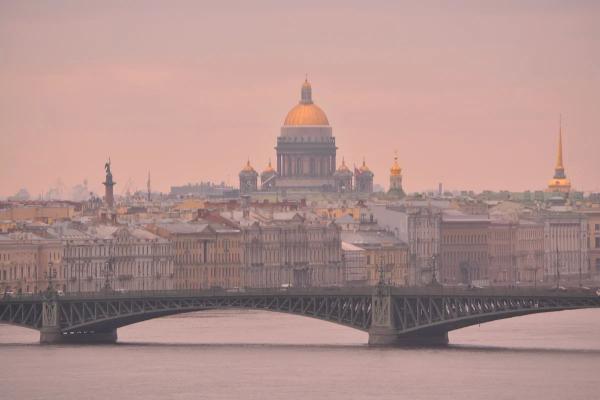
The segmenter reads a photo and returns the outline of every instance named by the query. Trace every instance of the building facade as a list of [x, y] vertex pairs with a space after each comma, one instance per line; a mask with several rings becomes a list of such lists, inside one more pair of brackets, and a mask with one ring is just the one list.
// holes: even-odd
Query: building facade
[[545, 254], [544, 277], [545, 282], [559, 283], [575, 282], [589, 277], [588, 245], [588, 231], [587, 218], [585, 214], [570, 211], [556, 212], [549, 211], [543, 214], [544, 232], [544, 250]]
[[260, 222], [256, 221], [242, 230], [242, 249], [243, 281], [245, 287], [279, 287], [283, 285], [295, 287], [324, 286], [340, 286], [343, 282], [343, 268], [341, 247], [340, 230], [338, 226], [332, 223], [326, 224], [307, 221], [297, 213], [291, 219]]
[[490, 221], [488, 217], [480, 215], [448, 214], [444, 213], [441, 224], [440, 235], [439, 280], [445, 284], [459, 284], [485, 286], [489, 285], [489, 278], [488, 273], [489, 261], [488, 250]]
[[0, 295], [5, 293], [20, 294], [31, 294], [43, 292], [51, 286], [54, 289], [66, 291], [67, 276], [62, 259], [63, 248], [60, 240], [44, 238], [27, 232], [16, 232], [14, 233], [0, 235]]

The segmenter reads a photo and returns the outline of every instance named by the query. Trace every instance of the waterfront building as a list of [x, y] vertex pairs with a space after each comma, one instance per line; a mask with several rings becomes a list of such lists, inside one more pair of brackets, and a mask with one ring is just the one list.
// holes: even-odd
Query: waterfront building
[[0, 296], [4, 293], [23, 294], [29, 294], [38, 293], [46, 290], [51, 286], [56, 289], [65, 291], [67, 277], [62, 258], [62, 245], [60, 241], [55, 239], [42, 237], [29, 232], [15, 232], [8, 234], [0, 234]]
[[240, 230], [217, 224], [210, 224], [203, 221], [199, 221], [191, 223], [175, 222], [153, 224], [148, 229], [169, 240], [174, 248], [174, 285], [175, 289], [237, 288], [241, 287], [241, 234]]
[[113, 225], [78, 225], [63, 224], [54, 226], [48, 230], [48, 235], [61, 241], [63, 248], [62, 263], [65, 269], [66, 292], [98, 292], [107, 286], [114, 290], [123, 291], [156, 290], [169, 290], [173, 288], [174, 263], [171, 243], [143, 229]]
[[600, 281], [600, 208], [596, 209], [591, 209], [583, 211], [587, 218], [589, 247], [589, 257], [590, 273], [593, 280]]
[[558, 211], [550, 209], [542, 214], [544, 226], [544, 250], [545, 254], [544, 267], [544, 281], [553, 283], [564, 282], [576, 282], [581, 279], [589, 278], [588, 243], [588, 226], [586, 214], [565, 210]]
[[439, 280], [446, 284], [462, 284], [482, 286], [489, 285], [488, 269], [489, 265], [488, 247], [490, 218], [486, 215], [469, 215], [453, 210], [445, 210], [442, 216], [440, 231]]
[[269, 215], [247, 214], [240, 223], [244, 225], [242, 229], [242, 236], [244, 285], [248, 287], [276, 287], [287, 285], [296, 287], [315, 286], [337, 286], [343, 283], [343, 269], [340, 232], [339, 227], [333, 223], [324, 223], [313, 219], [309, 219], [295, 212], [282, 212]]
[[[423, 285], [431, 282], [433, 278], [434, 268], [438, 268], [439, 260], [435, 260], [440, 254], [440, 230], [442, 211], [447, 206], [447, 202], [417, 202], [413, 201], [402, 204], [372, 204], [370, 208], [382, 228], [392, 232], [395, 236], [408, 245], [408, 264], [409, 285]], [[437, 274], [439, 279], [439, 270]]]
[[544, 224], [538, 221], [520, 220], [517, 227], [516, 258], [517, 284], [536, 285], [543, 281], [544, 263]]
[[397, 286], [408, 286], [408, 246], [403, 242], [396, 238], [392, 233], [383, 230], [377, 226], [372, 226], [368, 228], [365, 227], [356, 231], [342, 231], [342, 241], [365, 250], [367, 278], [366, 284], [372, 286], [378, 284], [382, 278], [386, 284]]

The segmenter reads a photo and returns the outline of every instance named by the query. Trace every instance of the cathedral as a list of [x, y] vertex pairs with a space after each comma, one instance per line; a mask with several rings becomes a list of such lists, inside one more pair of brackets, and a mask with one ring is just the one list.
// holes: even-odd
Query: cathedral
[[352, 172], [346, 165], [344, 159], [338, 168], [336, 162], [337, 147], [329, 121], [324, 111], [313, 102], [311, 85], [306, 78], [302, 86], [300, 100], [288, 113], [281, 128], [276, 147], [276, 170], [270, 163], [260, 175], [260, 187], [258, 183], [259, 174], [251, 165], [249, 160], [239, 174], [240, 192], [245, 194], [260, 191], [295, 192], [348, 192], [371, 193], [373, 189], [373, 174], [367, 166], [364, 160], [361, 166]]

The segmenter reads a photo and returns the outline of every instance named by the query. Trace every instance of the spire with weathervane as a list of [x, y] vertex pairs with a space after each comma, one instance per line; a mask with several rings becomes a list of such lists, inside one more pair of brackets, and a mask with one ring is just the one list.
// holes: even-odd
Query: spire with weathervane
[[560, 117], [559, 122], [559, 133], [557, 155], [557, 159], [553, 178], [549, 181], [548, 188], [548, 192], [555, 192], [568, 193], [571, 188], [571, 184], [570, 180], [566, 176], [563, 161], [563, 155], [562, 132], [562, 117]]

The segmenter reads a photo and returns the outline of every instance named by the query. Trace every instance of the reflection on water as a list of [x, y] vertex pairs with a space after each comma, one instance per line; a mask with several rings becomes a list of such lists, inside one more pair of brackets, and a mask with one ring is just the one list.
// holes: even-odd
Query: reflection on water
[[484, 398], [583, 399], [598, 398], [600, 386], [596, 371], [600, 363], [600, 310], [581, 310], [526, 316], [476, 326], [450, 333], [451, 345], [446, 348], [383, 349], [366, 347], [366, 333], [322, 321], [283, 314], [253, 311], [211, 311], [160, 318], [120, 329], [117, 345], [39, 346], [37, 331], [0, 325], [0, 386], [3, 398], [49, 399], [58, 398], [196, 399], [200, 398], [299, 399], [430, 399], [445, 398], [478, 399]]

